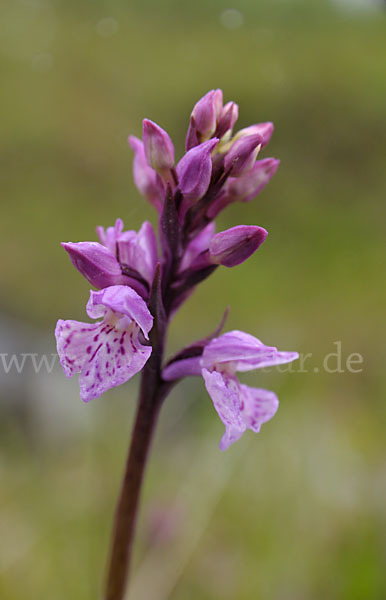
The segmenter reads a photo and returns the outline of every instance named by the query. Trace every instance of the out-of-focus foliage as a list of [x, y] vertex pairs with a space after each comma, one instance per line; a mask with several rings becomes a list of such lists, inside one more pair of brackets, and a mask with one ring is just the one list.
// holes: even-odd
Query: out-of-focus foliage
[[[43, 0], [3, 0], [0, 10], [1, 126], [1, 313], [50, 333], [58, 317], [83, 319], [89, 286], [71, 265], [58, 241], [95, 240], [95, 224], [110, 225], [120, 215], [128, 228], [138, 228], [143, 219], [155, 216], [138, 194], [130, 177], [132, 153], [125, 141], [129, 133], [140, 134], [141, 119], [148, 116], [169, 131], [180, 154], [192, 104], [207, 90], [217, 86], [240, 105], [240, 127], [258, 121], [273, 120], [277, 129], [263, 156], [275, 155], [283, 161], [276, 176], [254, 203], [230, 207], [219, 219], [218, 230], [241, 223], [262, 225], [271, 235], [254, 257], [237, 269], [217, 271], [178, 314], [170, 336], [171, 350], [206, 333], [219, 321], [226, 304], [232, 306], [227, 328], [244, 329], [281, 349], [312, 353], [302, 371], [248, 375], [250, 384], [273, 388], [282, 400], [278, 415], [255, 438], [251, 433], [224, 455], [216, 450], [222, 427], [198, 379], [176, 389], [163, 415], [152, 458], [139, 530], [136, 599], [268, 600], [311, 599], [376, 600], [386, 597], [385, 467], [385, 258], [386, 22], [384, 12], [360, 2], [240, 1], [232, 12], [224, 2], [106, 2]], [[98, 597], [113, 509], [126, 448], [135, 396], [135, 384], [116, 390], [88, 406], [81, 406], [76, 388], [57, 375], [54, 383], [46, 382], [45, 430], [38, 426], [31, 404], [12, 416], [1, 406], [0, 597], [5, 600], [90, 599]], [[323, 357], [334, 350], [341, 340], [344, 373], [328, 373], [323, 368]], [[350, 353], [361, 353], [364, 363], [361, 373], [349, 373], [344, 364]], [[171, 519], [170, 532], [157, 537], [153, 520]], [[66, 406], [60, 398], [60, 428], [57, 420], [58, 380], [69, 392]], [[6, 400], [7, 376], [2, 372], [1, 398]], [[148, 551], [154, 536], [158, 539], [153, 555]], [[156, 593], [150, 587], [152, 578], [159, 583]]]

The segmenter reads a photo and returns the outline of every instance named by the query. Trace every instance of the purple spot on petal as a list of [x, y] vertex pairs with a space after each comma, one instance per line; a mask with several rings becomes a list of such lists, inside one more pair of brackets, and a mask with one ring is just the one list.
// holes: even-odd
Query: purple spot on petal
[[97, 353], [102, 346], [103, 345], [101, 342], [101, 345], [100, 343], [91, 357], [88, 362], [91, 362], [94, 358]]
[[86, 353], [91, 353], [92, 348], [91, 344], [90, 346], [88, 346], [86, 351], [88, 352]]

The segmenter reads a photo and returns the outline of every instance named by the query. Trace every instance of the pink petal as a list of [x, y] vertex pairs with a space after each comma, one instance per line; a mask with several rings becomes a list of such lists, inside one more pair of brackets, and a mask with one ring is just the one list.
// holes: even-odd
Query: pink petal
[[150, 222], [145, 221], [138, 233], [134, 231], [128, 231], [124, 232], [119, 236], [118, 241], [119, 259], [121, 264], [125, 265], [135, 270], [151, 285], [153, 280], [158, 258], [157, 242], [155, 233], [153, 227]]
[[277, 396], [271, 391], [265, 389], [255, 388], [240, 384], [240, 390], [243, 404], [242, 411], [242, 417], [247, 427], [257, 433], [259, 432], [262, 424], [273, 418], [277, 411], [279, 404]]
[[106, 391], [125, 382], [142, 369], [151, 354], [152, 348], [148, 346], [142, 346], [138, 340], [138, 327], [133, 323], [126, 330], [119, 329], [104, 321], [92, 325], [75, 321], [65, 321], [59, 320], [56, 328], [57, 348], [62, 366], [67, 377], [80, 373], [79, 381], [81, 398], [85, 401], [97, 398]]
[[114, 226], [111, 226], [105, 229], [101, 226], [96, 227], [96, 231], [101, 243], [105, 246], [116, 256], [116, 243], [119, 236], [123, 230], [123, 222], [119, 217], [116, 221]]
[[147, 339], [153, 324], [153, 318], [144, 300], [130, 287], [118, 285], [119, 286], [112, 286], [103, 290], [90, 292], [90, 298], [87, 304], [86, 310], [88, 315], [92, 318], [98, 318], [102, 316], [106, 313], [106, 308], [126, 316], [138, 324]]
[[240, 415], [241, 405], [239, 386], [238, 382], [235, 378], [226, 376], [215, 371], [211, 372], [203, 368], [202, 373], [205, 382], [206, 388], [213, 402], [215, 408], [220, 418], [225, 425], [226, 431], [220, 443], [220, 449], [224, 450], [240, 438], [246, 429], [246, 425]]
[[298, 353], [294, 352], [280, 352], [274, 347], [266, 346], [257, 338], [241, 331], [234, 330], [212, 340], [205, 348], [202, 357], [201, 366], [210, 369], [218, 365], [230, 363], [234, 371], [246, 371], [258, 368], [289, 362], [298, 358]]

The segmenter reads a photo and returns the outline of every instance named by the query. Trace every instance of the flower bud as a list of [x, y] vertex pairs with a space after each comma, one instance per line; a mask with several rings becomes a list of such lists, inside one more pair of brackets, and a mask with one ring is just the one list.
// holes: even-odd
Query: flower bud
[[216, 134], [217, 138], [222, 138], [226, 133], [230, 134], [238, 118], [238, 105], [233, 102], [228, 102], [223, 108], [221, 114], [217, 127]]
[[192, 111], [190, 124], [186, 140], [186, 150], [190, 150], [194, 145], [194, 141], [196, 138], [198, 143], [208, 140], [215, 133], [217, 126], [217, 121], [220, 117], [222, 109], [223, 100], [222, 91], [218, 89], [219, 90], [211, 90], [206, 94], [197, 102]]
[[216, 264], [220, 264], [227, 267], [232, 267], [240, 264], [252, 255], [264, 241], [268, 234], [266, 230], [257, 226], [252, 226], [240, 225], [214, 235], [210, 242], [209, 249], [212, 263]]
[[202, 229], [189, 243], [186, 247], [180, 264], [180, 271], [184, 271], [193, 265], [201, 255], [208, 250], [210, 241], [215, 233], [215, 222], [210, 222], [207, 226]]
[[136, 186], [141, 194], [156, 208], [158, 212], [162, 211], [163, 204], [164, 200], [165, 188], [161, 178], [148, 164], [145, 155], [144, 146], [143, 142], [134, 136], [129, 136], [129, 143], [135, 154], [133, 164], [133, 175]]
[[231, 178], [227, 181], [226, 190], [227, 196], [233, 201], [237, 200], [247, 202], [251, 200], [264, 188], [276, 171], [279, 165], [280, 161], [273, 158], [268, 158], [256, 161], [252, 169], [238, 178]]
[[243, 137], [257, 134], [261, 136], [262, 141], [261, 142], [261, 146], [262, 148], [268, 144], [273, 133], [274, 127], [273, 122], [265, 122], [263, 123], [255, 124], [246, 128], [239, 130], [234, 137], [235, 141]]
[[143, 124], [143, 140], [146, 159], [149, 166], [150, 166], [162, 175], [169, 171], [174, 165], [174, 146], [167, 132], [153, 122], [147, 119], [144, 119]]
[[212, 170], [211, 152], [217, 144], [219, 140], [217, 138], [213, 138], [189, 150], [178, 163], [176, 169], [178, 177], [179, 187], [186, 199], [197, 200], [203, 197], [209, 187]]
[[61, 243], [63, 248], [67, 251], [73, 264], [86, 279], [94, 286], [101, 289], [106, 287], [125, 283], [125, 277], [122, 275], [120, 266], [114, 254], [106, 247], [96, 242], [86, 242], [72, 243]]
[[251, 135], [249, 136], [243, 137], [233, 142], [229, 150], [225, 156], [224, 163], [225, 171], [230, 173], [231, 176], [239, 176], [248, 171], [252, 168], [256, 160], [256, 158], [261, 146], [261, 135]]

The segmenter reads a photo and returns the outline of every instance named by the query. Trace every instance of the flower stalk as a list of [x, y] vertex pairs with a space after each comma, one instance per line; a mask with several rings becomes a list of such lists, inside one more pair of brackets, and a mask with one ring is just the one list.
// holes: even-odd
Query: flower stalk
[[161, 406], [169, 390], [169, 386], [161, 384], [152, 365], [148, 363], [142, 373], [138, 405], [123, 479], [115, 516], [107, 575], [104, 600], [123, 600], [127, 586], [141, 490], [151, 444]]

